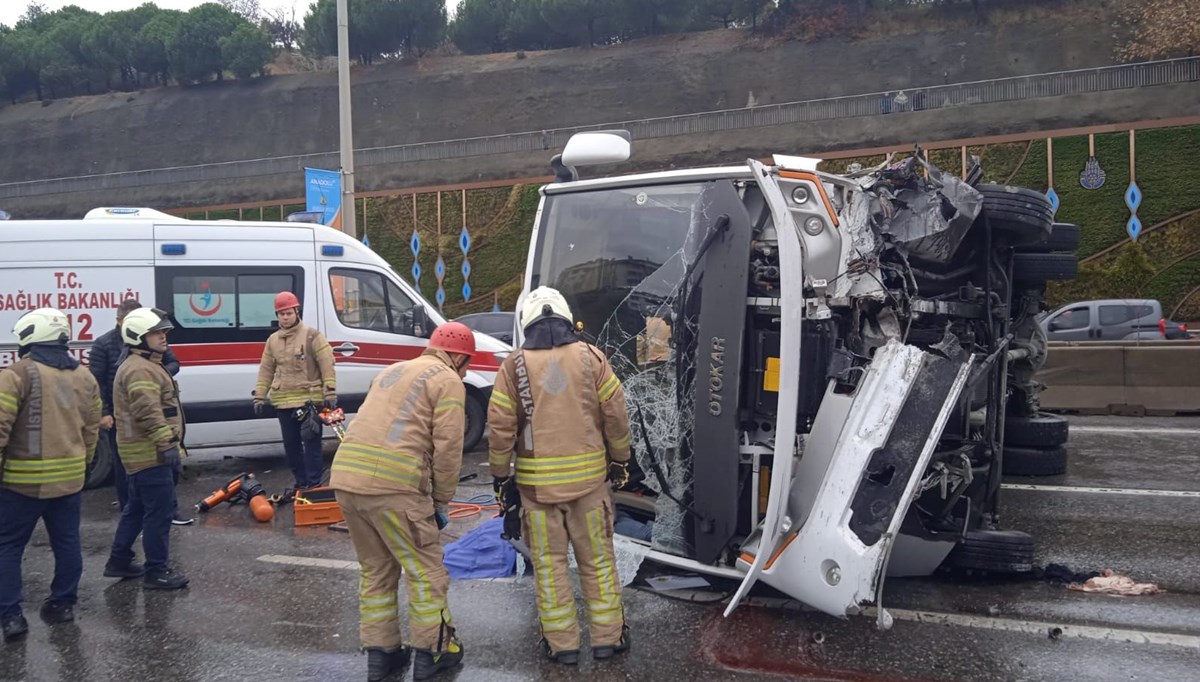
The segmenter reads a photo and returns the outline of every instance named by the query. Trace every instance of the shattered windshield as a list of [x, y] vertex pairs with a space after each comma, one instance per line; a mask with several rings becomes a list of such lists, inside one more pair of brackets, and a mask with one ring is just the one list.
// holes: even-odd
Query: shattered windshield
[[[689, 487], [690, 470], [682, 454], [692, 430], [694, 397], [690, 384], [694, 379], [692, 352], [675, 348], [681, 339], [692, 339], [691, 330], [676, 329], [682, 281], [687, 265], [685, 253], [709, 224], [700, 211], [701, 182], [685, 184], [611, 189], [547, 196], [535, 257], [533, 287], [544, 285], [556, 288], [565, 296], [577, 320], [583, 322], [585, 338], [605, 351], [624, 386], [630, 413], [632, 444], [636, 458], [647, 475], [645, 484], [660, 493], [660, 483], [651, 472], [657, 467], [676, 497]], [[686, 547], [683, 514], [678, 504], [660, 494], [653, 537], [654, 547], [681, 553]]]

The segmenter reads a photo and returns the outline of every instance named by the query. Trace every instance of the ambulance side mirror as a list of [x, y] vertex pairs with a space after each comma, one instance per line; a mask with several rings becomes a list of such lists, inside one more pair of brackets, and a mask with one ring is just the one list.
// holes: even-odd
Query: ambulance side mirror
[[411, 329], [405, 331], [411, 335], [420, 338], [429, 338], [433, 331], [433, 326], [424, 307], [417, 304], [411, 310]]

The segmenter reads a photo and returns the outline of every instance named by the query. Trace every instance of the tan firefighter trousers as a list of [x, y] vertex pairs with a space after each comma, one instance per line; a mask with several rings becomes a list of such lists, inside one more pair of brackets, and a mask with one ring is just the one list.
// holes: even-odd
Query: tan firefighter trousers
[[613, 505], [607, 485], [598, 485], [595, 490], [571, 502], [548, 505], [522, 498], [523, 532], [533, 558], [537, 595], [536, 600], [542, 634], [553, 653], [580, 649], [580, 630], [577, 620], [573, 586], [568, 570], [567, 550], [569, 542], [573, 548], [588, 616], [592, 646], [614, 646], [620, 642], [624, 622], [620, 579], [617, 573], [613, 547]]
[[407, 573], [408, 616], [412, 647], [437, 653], [458, 648], [446, 599], [450, 578], [443, 564], [443, 550], [435, 521], [431, 518], [434, 512], [431, 498], [415, 494], [364, 495], [337, 490], [336, 496], [344, 516], [361, 568], [359, 596], [360, 602], [360, 643], [363, 648], [379, 647], [389, 649], [401, 646], [402, 642], [397, 600], [401, 572]]

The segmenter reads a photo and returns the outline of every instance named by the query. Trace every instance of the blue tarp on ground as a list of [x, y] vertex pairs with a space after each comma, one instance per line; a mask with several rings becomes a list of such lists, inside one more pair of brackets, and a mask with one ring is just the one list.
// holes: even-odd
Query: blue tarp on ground
[[444, 563], [452, 579], [472, 579], [506, 577], [514, 574], [515, 568], [516, 551], [509, 542], [500, 537], [503, 530], [503, 518], [498, 517], [487, 521], [472, 530], [455, 542], [446, 545], [444, 552]]

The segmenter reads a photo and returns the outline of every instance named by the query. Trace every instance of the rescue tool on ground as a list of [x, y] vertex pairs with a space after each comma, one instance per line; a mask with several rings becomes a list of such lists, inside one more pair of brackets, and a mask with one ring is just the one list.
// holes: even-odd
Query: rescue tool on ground
[[247, 503], [255, 519], [264, 523], [272, 520], [274, 516], [274, 509], [267, 496], [261, 482], [251, 473], [242, 473], [237, 476], [195, 505], [198, 512], [205, 513], [224, 503], [235, 505], [241, 502]]

